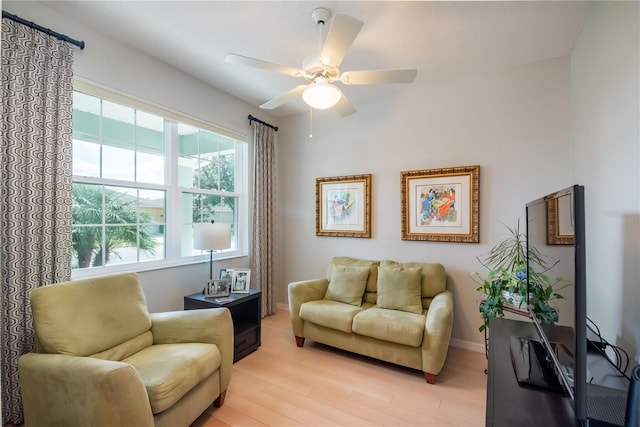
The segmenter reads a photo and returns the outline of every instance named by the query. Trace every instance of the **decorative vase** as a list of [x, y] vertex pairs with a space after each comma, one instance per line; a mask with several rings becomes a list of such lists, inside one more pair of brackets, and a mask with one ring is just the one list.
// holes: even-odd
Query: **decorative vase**
[[523, 296], [518, 293], [513, 293], [503, 289], [502, 294], [505, 304], [506, 304], [517, 309], [523, 310], [526, 309], [526, 302], [523, 297]]

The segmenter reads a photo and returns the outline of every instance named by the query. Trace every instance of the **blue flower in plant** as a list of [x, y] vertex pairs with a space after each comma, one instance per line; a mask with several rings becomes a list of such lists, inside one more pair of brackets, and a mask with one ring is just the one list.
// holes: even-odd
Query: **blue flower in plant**
[[525, 281], [527, 278], [527, 274], [526, 270], [522, 269], [518, 269], [520, 270], [516, 270], [515, 275], [520, 281]]

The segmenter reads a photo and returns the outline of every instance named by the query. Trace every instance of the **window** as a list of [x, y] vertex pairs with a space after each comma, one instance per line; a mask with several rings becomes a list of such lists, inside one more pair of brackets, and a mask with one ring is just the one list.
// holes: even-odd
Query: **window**
[[203, 252], [192, 248], [194, 222], [217, 221], [232, 224], [232, 246], [224, 256], [243, 253], [243, 244], [238, 225], [240, 221], [246, 222], [246, 144], [228, 132], [216, 132], [213, 126], [151, 106], [114, 94], [112, 98], [89, 91], [74, 91], [73, 122], [73, 249], [72, 266], [74, 270], [101, 268], [117, 269], [118, 265], [138, 264], [137, 268], [151, 268], [192, 261]]

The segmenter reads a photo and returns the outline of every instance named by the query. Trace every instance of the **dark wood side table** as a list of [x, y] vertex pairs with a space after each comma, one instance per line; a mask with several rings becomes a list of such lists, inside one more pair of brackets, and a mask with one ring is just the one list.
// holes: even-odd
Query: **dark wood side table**
[[203, 293], [197, 293], [190, 295], [184, 296], [184, 310], [226, 307], [230, 310], [234, 327], [234, 363], [256, 350], [261, 344], [261, 292], [257, 290], [251, 289], [249, 293], [232, 293], [227, 297], [205, 297]]

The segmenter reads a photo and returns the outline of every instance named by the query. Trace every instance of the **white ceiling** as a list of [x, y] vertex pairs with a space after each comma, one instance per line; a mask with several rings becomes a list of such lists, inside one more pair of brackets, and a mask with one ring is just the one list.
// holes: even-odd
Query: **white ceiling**
[[[415, 85], [425, 85], [471, 73], [484, 72], [566, 55], [570, 53], [591, 7], [592, 2], [572, 1], [451, 2], [423, 1], [404, 2], [396, 1], [256, 1], [46, 1], [46, 6], [140, 50], [253, 105], [257, 106], [305, 81], [299, 78], [275, 74], [267, 71], [224, 63], [224, 56], [231, 52], [293, 67], [301, 67], [304, 58], [318, 52], [320, 42], [317, 28], [311, 17], [312, 10], [321, 7], [355, 17], [366, 22], [341, 65], [341, 71], [400, 68], [418, 68]], [[401, 91], [411, 90], [411, 85], [382, 85], [378, 86], [341, 86], [354, 108], [375, 99], [391, 97]], [[302, 101], [298, 100], [272, 111], [275, 117], [306, 111]]]

